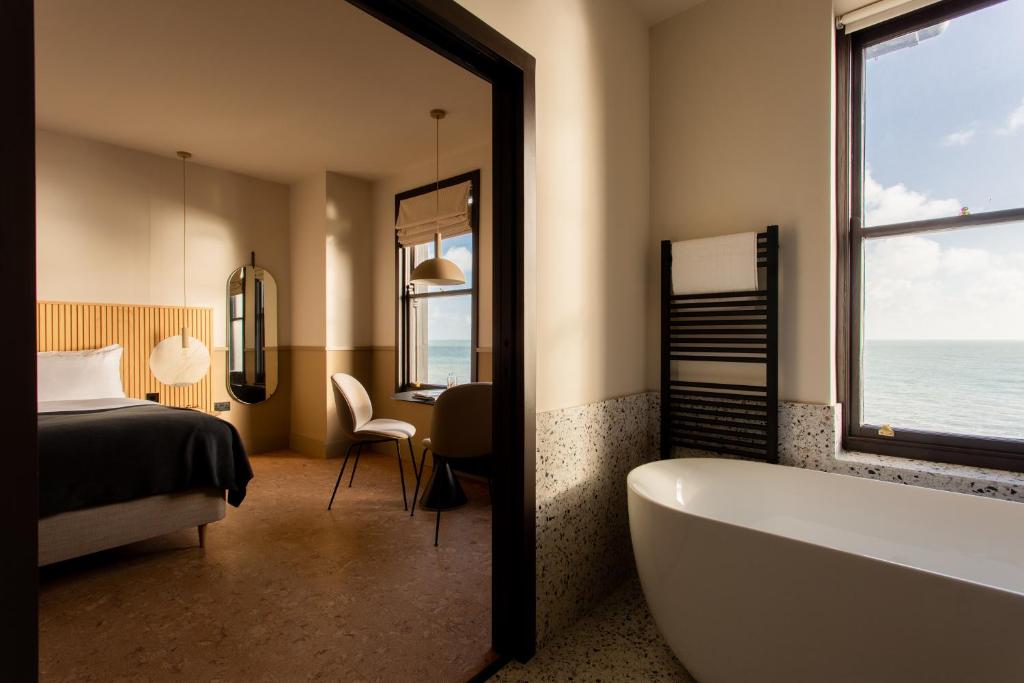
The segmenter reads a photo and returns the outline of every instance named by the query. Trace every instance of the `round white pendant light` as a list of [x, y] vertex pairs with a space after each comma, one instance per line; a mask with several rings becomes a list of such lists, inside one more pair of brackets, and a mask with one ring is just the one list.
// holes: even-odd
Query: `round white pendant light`
[[[434, 257], [421, 262], [410, 274], [410, 283], [417, 285], [431, 285], [436, 286], [465, 284], [466, 280], [464, 272], [456, 263], [443, 257], [441, 244], [442, 238], [440, 231], [436, 231], [434, 239], [435, 246]], [[439, 195], [440, 191], [439, 182], [439, 130], [440, 120], [446, 117], [446, 111], [441, 109], [435, 109], [430, 112], [431, 117], [435, 119], [435, 220], [439, 220]]]
[[[199, 340], [190, 336], [188, 328], [183, 326], [179, 334], [169, 336], [158, 343], [151, 353], [149, 361], [150, 368], [156, 378], [163, 384], [178, 387], [191, 385], [200, 381], [207, 375], [210, 365], [210, 354], [206, 346]], [[183, 198], [182, 204], [183, 208], [183, 307], [187, 307], [187, 268], [186, 229], [187, 189], [186, 162], [191, 156], [189, 152], [180, 151], [176, 154], [182, 160]]]
[[210, 365], [210, 355], [206, 346], [199, 340], [188, 335], [188, 328], [183, 328], [183, 334], [171, 336], [164, 339], [152, 350], [150, 358], [150, 369], [161, 383], [176, 387], [186, 386], [197, 383], [206, 376]]

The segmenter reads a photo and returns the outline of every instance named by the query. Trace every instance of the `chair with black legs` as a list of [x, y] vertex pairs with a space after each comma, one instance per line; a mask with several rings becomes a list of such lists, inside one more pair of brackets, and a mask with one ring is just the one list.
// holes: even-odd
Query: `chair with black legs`
[[414, 514], [428, 449], [432, 453], [433, 470], [431, 478], [425, 489], [423, 504], [424, 508], [436, 510], [434, 546], [438, 546], [441, 512], [461, 506], [466, 502], [466, 498], [450, 466], [450, 460], [490, 456], [492, 450], [491, 427], [492, 384], [481, 382], [455, 386], [441, 393], [434, 404], [430, 437], [423, 441], [424, 447], [416, 479], [411, 515]]
[[391, 419], [373, 418], [371, 401], [364, 387], [356, 378], [344, 373], [335, 373], [331, 378], [337, 411], [344, 435], [349, 443], [328, 507], [330, 510], [347, 465], [354, 448], [355, 458], [348, 486], [352, 487], [362, 450], [364, 446], [377, 443], [394, 442], [395, 446], [402, 489], [404, 509], [408, 510], [408, 506], [401, 452], [401, 444], [403, 440], [407, 442], [415, 475], [416, 466], [412, 442], [412, 437], [415, 433], [415, 427], [407, 422]]

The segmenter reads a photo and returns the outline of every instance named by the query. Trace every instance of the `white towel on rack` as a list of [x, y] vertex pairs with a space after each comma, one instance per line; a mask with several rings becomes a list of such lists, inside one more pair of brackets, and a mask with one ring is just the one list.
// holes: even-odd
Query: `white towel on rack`
[[758, 289], [757, 252], [758, 232], [748, 232], [715, 237], [680, 241], [672, 243], [672, 282], [673, 294], [693, 294], [717, 292], [751, 291]]

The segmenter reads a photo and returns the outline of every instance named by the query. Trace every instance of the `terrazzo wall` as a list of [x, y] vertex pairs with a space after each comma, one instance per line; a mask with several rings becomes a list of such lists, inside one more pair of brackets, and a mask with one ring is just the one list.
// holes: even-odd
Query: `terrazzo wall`
[[[625, 480], [629, 470], [659, 457], [660, 396], [654, 391], [576, 407], [545, 412], [537, 415], [537, 547], [537, 630], [539, 644], [576, 622], [631, 574], [634, 566], [629, 535]], [[780, 464], [963, 493], [1024, 502], [1024, 474], [844, 451], [841, 447], [841, 406], [780, 402]], [[675, 449], [678, 457], [718, 455], [686, 449]]]
[[634, 467], [657, 458], [656, 412], [651, 406], [656, 394], [642, 393], [591, 404], [537, 414], [536, 546], [537, 560], [537, 627], [539, 644], [571, 624], [613, 590], [632, 572], [633, 562], [629, 537], [625, 484], [626, 475]]
[[[780, 401], [779, 412], [779, 464], [956, 492], [1024, 502], [1024, 474], [1004, 471], [846, 451], [842, 449], [842, 431], [841, 405], [822, 405]], [[661, 398], [655, 393], [651, 409], [657, 413]], [[699, 453], [688, 449], [676, 449], [680, 456], [695, 455]]]

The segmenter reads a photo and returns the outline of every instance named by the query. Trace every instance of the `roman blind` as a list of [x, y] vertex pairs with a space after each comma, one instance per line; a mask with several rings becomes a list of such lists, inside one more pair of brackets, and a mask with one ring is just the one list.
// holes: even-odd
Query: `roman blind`
[[848, 34], [864, 29], [887, 20], [910, 12], [935, 3], [939, 0], [880, 0], [863, 6], [837, 17], [835, 26]]
[[443, 237], [451, 237], [471, 231], [470, 212], [471, 182], [467, 181], [452, 186], [441, 188], [439, 193], [434, 191], [400, 200], [396, 225], [397, 238], [400, 245], [406, 247], [431, 242], [435, 232], [440, 232]]

